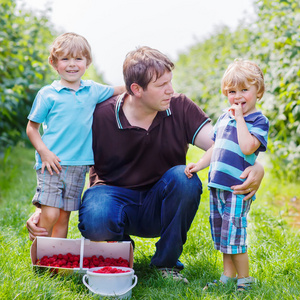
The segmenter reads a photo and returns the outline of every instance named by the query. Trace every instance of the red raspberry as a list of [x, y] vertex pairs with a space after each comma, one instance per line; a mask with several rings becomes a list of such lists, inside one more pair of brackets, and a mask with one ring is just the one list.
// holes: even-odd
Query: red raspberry
[[68, 255], [63, 255], [63, 257], [62, 258], [67, 261], [69, 260], [69, 259]]

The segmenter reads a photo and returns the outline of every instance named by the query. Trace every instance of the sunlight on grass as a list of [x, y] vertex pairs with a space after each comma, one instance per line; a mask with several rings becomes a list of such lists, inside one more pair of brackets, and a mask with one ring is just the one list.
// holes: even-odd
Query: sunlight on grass
[[[248, 238], [251, 275], [259, 280], [257, 286], [247, 294], [242, 294], [235, 291], [234, 284], [206, 292], [202, 290], [206, 282], [219, 278], [222, 270], [222, 258], [220, 253], [213, 249], [208, 218], [209, 214], [209, 207], [207, 183], [207, 169], [198, 173], [203, 183], [203, 193], [198, 211], [192, 225], [180, 260], [185, 264], [185, 268], [182, 272], [189, 280], [189, 285], [179, 284], [171, 280], [164, 280], [156, 270], [149, 267], [150, 260], [155, 251], [155, 244], [158, 239], [146, 239], [135, 237], [134, 268], [138, 278], [138, 284], [133, 290], [132, 299], [264, 299], [300, 299], [300, 244], [299, 229], [290, 227], [290, 221], [287, 217], [290, 201], [295, 195], [299, 195], [299, 184], [293, 183], [287, 183], [274, 177], [270, 171], [266, 170], [266, 174], [250, 213], [249, 219]], [[77, 275], [67, 277], [57, 276], [52, 276], [48, 273], [38, 274], [32, 270], [30, 258], [30, 243], [25, 225], [26, 221], [34, 210], [31, 200], [34, 193], [36, 184], [35, 173], [33, 169], [34, 151], [20, 147], [12, 151], [4, 164], [1, 160], [0, 179], [1, 224], [0, 243], [0, 270], [1, 280], [0, 299], [95, 299], [82, 284], [81, 277]], [[78, 213], [74, 212], [71, 216], [68, 238], [79, 238], [80, 234], [77, 227], [78, 221]], [[192, 146], [188, 153], [188, 161], [197, 161], [203, 152]]]

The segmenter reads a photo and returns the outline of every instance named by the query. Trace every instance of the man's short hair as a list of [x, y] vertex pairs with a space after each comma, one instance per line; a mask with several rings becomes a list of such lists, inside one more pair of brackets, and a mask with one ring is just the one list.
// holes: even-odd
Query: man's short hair
[[132, 95], [131, 86], [132, 83], [136, 83], [146, 91], [148, 85], [152, 80], [152, 79], [156, 80], [159, 78], [167, 71], [171, 72], [174, 68], [174, 64], [167, 56], [163, 54], [159, 51], [146, 46], [144, 46], [136, 49], [136, 50], [129, 52], [126, 56], [123, 66], [123, 74], [126, 87], [128, 93]]
[[50, 48], [50, 52], [49, 61], [52, 65], [56, 66], [59, 56], [66, 55], [70, 55], [73, 57], [82, 56], [86, 58], [88, 67], [92, 62], [91, 48], [87, 40], [82, 36], [75, 33], [69, 32], [70, 33], [65, 33], [57, 37], [54, 41]]
[[225, 96], [228, 96], [228, 91], [232, 88], [237, 88], [235, 87], [244, 88], [249, 88], [249, 85], [254, 85], [257, 87], [257, 91], [258, 99], [261, 99], [264, 93], [265, 89], [264, 78], [263, 74], [261, 70], [257, 64], [251, 61], [242, 59], [235, 59], [233, 63], [229, 65], [223, 76], [221, 84], [221, 88], [222, 92]]

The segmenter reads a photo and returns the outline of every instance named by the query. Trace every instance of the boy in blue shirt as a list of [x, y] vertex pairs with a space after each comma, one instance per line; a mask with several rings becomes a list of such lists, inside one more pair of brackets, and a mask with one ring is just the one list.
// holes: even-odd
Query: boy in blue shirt
[[[235, 60], [227, 69], [222, 79], [221, 89], [223, 94], [228, 97], [231, 107], [218, 120], [214, 128], [213, 145], [197, 163], [191, 163], [186, 166], [185, 173], [189, 178], [195, 173], [209, 166], [210, 210], [210, 220], [212, 236], [215, 248], [223, 253], [223, 261], [224, 271], [220, 279], [221, 284], [237, 277], [237, 290], [247, 290], [255, 280], [249, 276], [249, 264], [246, 241], [247, 215], [254, 197], [245, 201], [243, 195], [234, 195], [231, 187], [242, 183], [240, 176], [247, 166], [253, 165], [260, 151], [266, 151], [269, 125], [268, 119], [256, 108], [256, 102], [262, 98], [265, 89], [263, 73], [255, 63], [244, 60]], [[217, 280], [212, 283], [208, 283], [206, 287], [217, 284]]]
[[[94, 109], [97, 103], [103, 102], [112, 96], [124, 92], [126, 87], [114, 87], [102, 85], [90, 80], [81, 80], [82, 77], [92, 61], [90, 45], [84, 37], [74, 33], [65, 33], [56, 38], [51, 47], [49, 62], [59, 75], [60, 79], [47, 86], [43, 87], [38, 93], [35, 99], [28, 118], [29, 120], [26, 131], [29, 138], [36, 151], [36, 162], [35, 167], [37, 174], [37, 188], [32, 203], [41, 209], [41, 216], [38, 225], [47, 229], [48, 236], [65, 238], [67, 236], [70, 213], [79, 209], [82, 191], [85, 183], [85, 177], [90, 165], [94, 164], [92, 145], [92, 122]], [[39, 134], [40, 123], [43, 123], [43, 137]]]

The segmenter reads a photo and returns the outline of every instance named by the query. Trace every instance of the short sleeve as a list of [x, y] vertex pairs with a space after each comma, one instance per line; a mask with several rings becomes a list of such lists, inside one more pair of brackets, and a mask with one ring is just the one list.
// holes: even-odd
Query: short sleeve
[[213, 128], [213, 134], [212, 139], [215, 143], [218, 128], [220, 123], [220, 121], [223, 117], [225, 114], [224, 114], [220, 116], [217, 121]]
[[108, 99], [113, 96], [114, 91], [114, 87], [101, 84], [97, 83], [94, 83], [97, 90], [98, 99], [97, 103], [100, 103]]
[[259, 146], [258, 151], [262, 152], [266, 151], [267, 147], [268, 134], [269, 128], [269, 122], [267, 118], [264, 115], [260, 114], [254, 121], [250, 129], [249, 128], [249, 132], [257, 138], [261, 143], [260, 148]]
[[178, 109], [183, 111], [182, 119], [184, 120], [184, 124], [181, 126], [184, 126], [187, 139], [188, 143], [193, 144], [196, 137], [198, 133], [201, 129], [206, 123], [211, 121], [207, 114], [195, 103], [184, 95], [180, 94], [178, 98], [177, 96], [177, 101]]
[[45, 119], [51, 108], [51, 103], [49, 103], [48, 98], [43, 97], [43, 93], [41, 89], [37, 94], [35, 98], [30, 112], [28, 116], [28, 119], [32, 121], [37, 123], [41, 123], [44, 122]]

